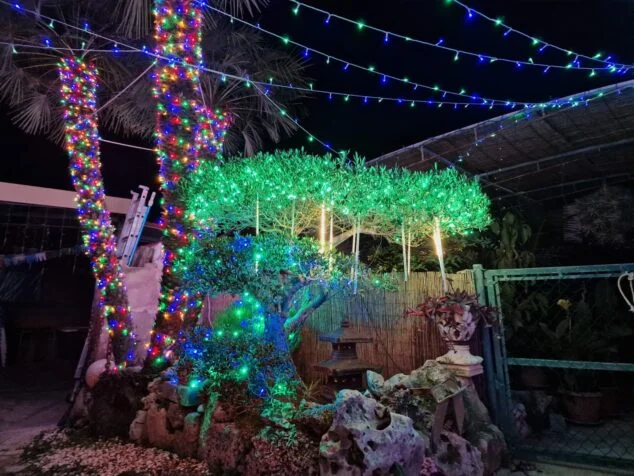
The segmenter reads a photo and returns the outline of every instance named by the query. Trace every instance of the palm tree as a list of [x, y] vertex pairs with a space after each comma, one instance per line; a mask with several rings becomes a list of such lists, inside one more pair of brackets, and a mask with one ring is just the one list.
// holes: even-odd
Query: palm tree
[[[247, 87], [245, 82], [228, 79], [219, 74], [203, 73], [200, 77], [200, 85], [205, 103], [217, 109], [231, 112], [232, 123], [225, 137], [224, 151], [226, 155], [239, 154], [250, 156], [262, 148], [267, 140], [277, 142], [297, 129], [296, 123], [292, 118], [299, 100], [304, 96], [292, 90], [258, 87]], [[279, 48], [272, 47], [260, 33], [252, 29], [231, 24], [223, 18], [213, 18], [205, 22], [206, 27], [202, 40], [202, 51], [205, 68], [261, 82], [267, 82], [274, 77], [276, 83], [301, 85], [307, 82], [304, 74], [305, 64], [299, 57]], [[119, 134], [145, 138], [149, 140], [154, 138], [156, 109], [152, 96], [153, 83], [151, 77], [144, 77], [104, 111], [100, 118], [100, 125]], [[148, 63], [144, 58], [130, 58], [125, 64], [140, 72]], [[290, 113], [282, 116], [271, 99], [285, 108]]]
[[[80, 32], [67, 28], [59, 28], [38, 17], [11, 14], [1, 35], [1, 40], [17, 45], [42, 45], [42, 41], [54, 47], [41, 51], [15, 47], [20, 54], [14, 54], [14, 47], [5, 46], [0, 57], [0, 99], [9, 105], [12, 120], [25, 131], [34, 134], [46, 133], [53, 141], [62, 142], [64, 125], [62, 109], [59, 105], [59, 79], [55, 70], [58, 59], [71, 54], [70, 48], [81, 49], [82, 59], [95, 64], [102, 73], [99, 95], [103, 107], [98, 111], [101, 127], [122, 134], [149, 138], [153, 134], [156, 114], [155, 103], [151, 97], [151, 78], [144, 74], [149, 62], [146, 56], [121, 55], [117, 57], [101, 51], [113, 49], [112, 42], [96, 40], [92, 33], [96, 31], [116, 40], [147, 44], [151, 22], [151, 0], [121, 0], [113, 15], [101, 2], [36, 0], [31, 9], [79, 26], [89, 19], [90, 31]], [[205, 74], [197, 78], [198, 86], [193, 89], [189, 85], [189, 99], [196, 103], [196, 111], [193, 118], [195, 123], [210, 122], [207, 104], [218, 110], [227, 110], [231, 112], [232, 126], [225, 138], [225, 149], [230, 152], [242, 150], [248, 156], [261, 147], [266, 137], [277, 142], [282, 135], [291, 133], [297, 127], [290, 114], [282, 115], [271, 100], [272, 92], [260, 87], [253, 87], [215, 75]], [[209, 68], [258, 81], [265, 81], [272, 77], [279, 83], [302, 83], [303, 63], [290, 54], [270, 48], [258, 33], [251, 30], [233, 28], [225, 21], [206, 17], [202, 22], [207, 29], [201, 44], [205, 63]], [[155, 336], [166, 335], [173, 338], [180, 328], [182, 321], [173, 323], [167, 332], [161, 329], [164, 324], [165, 310], [181, 313], [188, 323], [193, 322], [198, 313], [200, 302], [191, 300], [177, 311], [173, 301], [173, 291], [179, 287], [177, 275], [164, 280], [164, 298]], [[219, 5], [235, 14], [252, 13], [267, 2], [258, 0], [224, 0]], [[166, 246], [169, 255], [180, 247], [178, 240], [170, 241], [169, 230], [180, 230], [188, 237], [191, 231], [178, 211], [167, 228]], [[290, 90], [274, 91], [274, 100], [292, 113], [293, 102], [300, 96]], [[178, 198], [163, 186], [165, 210], [174, 209], [174, 201]], [[204, 146], [193, 131], [194, 149]], [[197, 2], [194, 6], [202, 17], [201, 5]], [[184, 172], [195, 169], [195, 161]], [[177, 1], [181, 7], [192, 2]], [[163, 170], [163, 176], [171, 175], [169, 170]], [[200, 153], [192, 150], [195, 157]]]
[[[252, 81], [265, 81], [272, 77], [285, 83], [301, 82], [302, 63], [286, 54], [266, 47], [259, 36], [252, 31], [230, 27], [227, 23], [208, 16], [199, 0], [129, 0], [120, 5], [120, 31], [129, 36], [143, 37], [148, 33], [150, 6], [154, 12], [154, 34], [157, 52], [172, 61], [161, 62], [157, 68], [153, 93], [158, 103], [157, 126], [134, 131], [149, 136], [152, 132], [157, 140], [161, 185], [164, 202], [162, 220], [164, 231], [163, 242], [165, 254], [161, 296], [147, 361], [161, 367], [170, 356], [170, 349], [183, 328], [195, 324], [202, 305], [201, 295], [190, 295], [181, 283], [181, 276], [171, 267], [177, 254], [186, 247], [193, 236], [194, 228], [187, 217], [177, 191], [179, 180], [197, 168], [201, 154], [198, 128], [207, 120], [204, 115], [208, 105], [230, 111], [233, 126], [225, 140], [228, 151], [235, 151], [242, 144], [244, 154], [251, 154], [261, 147], [264, 135], [278, 142], [282, 133], [290, 133], [296, 125], [287, 115], [282, 115], [270, 98], [271, 90], [259, 87], [246, 87]], [[149, 104], [146, 85], [139, 83], [126, 103], [119, 102], [105, 119], [112, 128], [126, 130], [131, 125], [150, 124], [151, 109], [144, 105]], [[236, 13], [252, 12], [265, 3], [257, 0], [225, 0], [219, 5]], [[209, 68], [244, 78], [250, 78], [249, 82], [227, 82], [224, 75], [202, 75], [196, 67], [203, 60]], [[287, 93], [281, 98], [288, 105], [294, 97]], [[210, 27], [203, 40], [202, 32], [204, 26]], [[212, 147], [211, 156], [219, 152]]]
[[[94, 44], [90, 38], [82, 39], [74, 32], [58, 30], [54, 22], [45, 22], [40, 15], [48, 4], [36, 3], [33, 16], [8, 16], [7, 28], [3, 32], [3, 39], [21, 45], [32, 45], [39, 40], [51, 47], [43, 51], [35, 49], [27, 55], [20, 55], [16, 46], [5, 47], [0, 70], [0, 96], [12, 109], [12, 117], [15, 123], [29, 133], [44, 133], [57, 140], [63, 140], [70, 159], [69, 169], [77, 196], [77, 209], [85, 247], [90, 259], [99, 294], [98, 313], [99, 329], [104, 320], [108, 325], [115, 362], [120, 365], [133, 360], [135, 343], [121, 267], [116, 256], [116, 241], [110, 216], [105, 207], [105, 194], [101, 169], [97, 124], [97, 63], [108, 62], [109, 58], [93, 54]], [[106, 83], [118, 87], [117, 81], [123, 77], [112, 68], [105, 69], [115, 74], [105, 75]], [[60, 17], [69, 10], [54, 6], [50, 11]]]

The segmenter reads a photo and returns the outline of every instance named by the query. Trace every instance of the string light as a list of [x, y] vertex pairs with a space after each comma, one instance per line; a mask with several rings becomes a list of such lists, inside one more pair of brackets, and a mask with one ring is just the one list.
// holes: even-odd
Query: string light
[[[376, 69], [371, 70], [368, 68], [328, 54], [292, 40], [287, 36], [283, 36], [257, 26], [249, 22], [236, 17], [224, 11], [214, 7], [204, 2], [196, 2], [208, 9], [242, 24], [258, 30], [266, 34], [277, 38], [286, 44], [290, 44], [298, 47], [302, 49], [307, 49], [312, 53], [326, 58], [327, 65], [332, 60], [336, 61], [343, 65], [343, 69], [347, 70], [351, 67], [368, 72], [381, 77], [381, 82], [384, 84], [390, 79], [409, 85], [416, 89], [420, 87], [429, 90], [435, 90], [432, 86], [410, 81], [408, 78], [401, 78], [381, 72]], [[482, 97], [475, 95], [462, 95], [453, 91], [443, 89], [439, 89], [439, 92], [467, 98], [476, 101], [480, 101], [488, 103], [493, 102], [507, 102], [504, 100]], [[517, 104], [529, 104], [522, 101], [511, 101]]]
[[105, 193], [102, 180], [96, 111], [97, 71], [95, 65], [76, 57], [65, 57], [58, 64], [58, 72], [61, 84], [62, 105], [64, 109], [65, 139], [65, 146], [70, 158], [70, 168], [73, 185], [77, 193], [76, 201], [79, 221], [82, 229], [84, 246], [91, 260], [91, 265], [99, 293], [98, 307], [112, 339], [115, 362], [121, 366], [134, 359], [135, 340], [122, 272], [116, 253], [116, 240], [109, 213], [105, 207]]
[[[348, 96], [352, 98], [360, 98], [365, 105], [370, 99], [375, 100], [378, 105], [384, 101], [400, 102], [398, 98], [389, 98], [357, 94], [345, 92], [339, 92], [301, 88], [301, 87], [275, 83], [270, 77], [268, 82], [253, 82], [258, 84], [280, 88], [294, 89], [301, 91], [314, 92], [318, 94], [324, 94], [329, 97], [336, 96]], [[540, 103], [533, 103], [506, 101], [496, 101], [491, 103], [493, 107], [501, 107], [514, 108], [519, 105], [527, 108], [544, 109], [549, 107], [558, 108], [579, 104], [578, 98], [574, 95], [568, 97]], [[462, 107], [466, 109], [471, 106], [492, 106], [488, 102], [454, 102], [431, 100], [421, 100], [405, 99], [409, 102], [421, 103], [441, 107], [445, 104], [454, 108]], [[130, 45], [119, 43], [127, 49], [121, 49], [120, 53], [142, 53], [163, 61], [181, 61], [177, 59], [169, 59], [154, 52], [148, 51], [144, 46], [142, 50]], [[198, 65], [197, 69], [212, 74], [219, 75], [224, 83], [229, 78], [241, 81], [247, 81], [244, 77], [228, 74]], [[335, 152], [329, 143], [318, 139], [316, 135], [309, 132], [303, 127], [296, 123], [299, 129], [305, 132], [309, 142], [318, 142], [327, 149]], [[443, 98], [447, 95], [448, 91], [442, 90], [437, 84], [430, 89], [441, 94]], [[91, 36], [115, 43], [115, 40], [96, 33], [90, 32]], [[265, 93], [265, 98], [271, 102], [282, 115], [283, 109]], [[74, 30], [85, 31], [80, 28], [62, 21], [57, 22]], [[46, 47], [31, 45], [14, 45], [18, 47], [43, 49]], [[380, 73], [382, 84], [388, 83], [388, 77]], [[19, 11], [36, 14], [35, 12], [23, 8]], [[97, 52], [111, 52], [111, 50], [90, 50]], [[470, 98], [465, 92], [461, 89], [461, 95]], [[4, 0], [0, 0], [2, 4], [12, 5]], [[45, 15], [39, 15], [44, 19], [51, 19]], [[410, 82], [416, 90], [418, 84]], [[0, 42], [0, 44], [13, 45], [12, 43]], [[549, 67], [544, 69], [544, 73], [548, 73]], [[130, 146], [118, 142], [117, 145]], [[328, 64], [331, 57], [326, 56]], [[588, 100], [580, 102], [585, 104]], [[441, 37], [439, 44], [443, 42]]]
[[[443, 50], [453, 54], [455, 60], [460, 54], [478, 59], [481, 57], [490, 60], [503, 62], [515, 65], [518, 63], [525, 65], [541, 67], [550, 67], [562, 69], [568, 69], [565, 64], [536, 63], [529, 60], [524, 60], [509, 58], [499, 57], [462, 49], [449, 47], [443, 44], [445, 40], [441, 39], [435, 43], [410, 37], [363, 23], [363, 28], [377, 33], [383, 36], [386, 44], [388, 37], [398, 38], [405, 41]], [[359, 26], [359, 22], [310, 5], [294, 0], [289, 0], [296, 5], [293, 10], [299, 12], [300, 6], [313, 11], [355, 26], [360, 30]], [[494, 22], [498, 27], [503, 26], [507, 28], [504, 34], [506, 36], [513, 32], [520, 33], [504, 24], [503, 18], [491, 19], [483, 15], [479, 12], [459, 2], [454, 2], [466, 8], [468, 18], [472, 19], [477, 15], [490, 20]], [[612, 73], [616, 72], [621, 68], [629, 68], [634, 67], [634, 65], [626, 65], [611, 63], [603, 60], [604, 66], [594, 66], [594, 68], [603, 70]], [[549, 46], [554, 46], [539, 39], [529, 35], [521, 34], [530, 39], [533, 46], [537, 46], [541, 44], [540, 52]], [[577, 70], [591, 70], [593, 66], [578, 66]], [[598, 61], [599, 57], [590, 59]], [[568, 51], [560, 48], [556, 48], [562, 51]]]
[[[533, 46], [541, 45], [540, 52], [548, 47], [564, 53], [568, 56], [575, 55], [580, 58], [604, 65], [602, 66], [588, 66], [586, 67], [578, 66], [577, 69], [587, 70], [600, 68], [612, 72], [618, 71], [625, 72], [630, 69], [634, 68], [634, 64], [627, 64], [611, 62], [611, 56], [602, 59], [603, 54], [599, 52], [593, 56], [586, 55], [569, 50], [547, 42], [518, 30], [511, 27], [504, 23], [504, 18], [493, 18], [469, 6], [458, 0], [452, 2], [479, 17], [493, 23], [498, 27], [502, 27], [506, 29], [504, 36], [508, 36], [510, 32], [530, 40]], [[557, 65], [539, 65], [541, 66], [562, 67]], [[303, 5], [300, 1], [295, 3]]]
[[[401, 104], [403, 101], [411, 103], [442, 107], [446, 105], [456, 108], [461, 107], [467, 108], [472, 105], [491, 108], [495, 107], [514, 108], [519, 106], [527, 108], [545, 108], [550, 107], [557, 108], [567, 105], [566, 100], [555, 100], [539, 103], [532, 103], [519, 101], [501, 100], [489, 100], [484, 98], [476, 102], [442, 101], [427, 99], [421, 99], [399, 98], [342, 92], [329, 91], [277, 83], [274, 83], [271, 77], [267, 83], [248, 80], [247, 78], [218, 71], [198, 65], [198, 70], [220, 76], [223, 83], [229, 78], [241, 81], [279, 88], [310, 92], [327, 95], [330, 100], [335, 96], [362, 99], [363, 103], [367, 104], [371, 98], [379, 104], [384, 101]], [[126, 49], [119, 52], [134, 53], [143, 53], [164, 61], [181, 61], [177, 59], [169, 59], [163, 56], [133, 47], [125, 44]], [[387, 84], [388, 78], [395, 79], [413, 85], [414, 90], [418, 89], [419, 84], [410, 82], [408, 78], [399, 79], [381, 73], [381, 84]], [[437, 85], [425, 87], [440, 94], [444, 97], [450, 92], [442, 89]], [[474, 100], [477, 96], [467, 95], [462, 88], [457, 95]], [[99, 38], [114, 42], [115, 41], [101, 35], [93, 34]], [[29, 48], [44, 48], [40, 46], [27, 45], [19, 45]], [[318, 140], [325, 148], [332, 150], [327, 143]], [[376, 72], [375, 66], [366, 68], [371, 72]], [[71, 28], [78, 29], [72, 25], [61, 22], [60, 23]], [[111, 50], [91, 50], [95, 51], [112, 52]], [[279, 111], [283, 110], [276, 105]], [[350, 63], [345, 63], [348, 68]], [[7, 3], [2, 0], [0, 3]], [[329, 55], [326, 62], [329, 62]], [[547, 67], [544, 72], [548, 71]]]
[[[183, 61], [178, 58], [169, 58], [156, 53], [148, 51], [145, 46], [140, 50], [128, 44], [119, 43], [131, 51], [141, 52], [157, 59], [173, 63], [180, 63]], [[247, 80], [241, 77], [224, 73], [204, 67], [200, 65], [188, 65], [187, 67], [214, 74], [220, 75], [223, 82], [230, 76], [236, 79]], [[21, 7], [19, 11], [27, 13], [40, 18], [48, 19], [52, 18], [38, 12]], [[264, 98], [268, 101], [279, 111], [281, 115], [285, 114], [283, 109], [268, 95], [264, 93]], [[336, 152], [329, 143], [318, 139], [316, 135], [310, 134], [314, 139], [328, 150]], [[114, 43], [116, 42], [112, 38], [93, 32], [88, 32], [91, 36]], [[57, 20], [60, 24], [77, 31], [84, 31], [83, 29], [69, 23]], [[309, 132], [294, 119], [296, 127], [304, 132]], [[0, 0], [0, 4], [8, 5], [14, 8], [14, 5], [4, 0]], [[263, 92], [259, 87], [257, 91]]]
[[172, 268], [177, 256], [195, 238], [191, 221], [177, 192], [177, 187], [181, 179], [195, 171], [199, 165], [201, 152], [214, 157], [221, 153], [225, 131], [229, 123], [227, 117], [217, 112], [213, 115], [200, 99], [199, 79], [202, 60], [201, 36], [203, 16], [201, 9], [196, 2], [179, 0], [156, 0], [153, 12], [155, 25], [156, 54], [168, 60], [155, 69], [153, 95], [157, 102], [157, 125], [155, 133], [163, 206], [160, 224], [163, 230], [164, 262], [162, 286], [154, 332], [148, 349], [149, 357], [155, 365], [161, 365], [170, 358], [169, 348], [175, 343], [181, 329], [195, 325], [202, 305], [202, 297], [182, 289], [180, 275]]

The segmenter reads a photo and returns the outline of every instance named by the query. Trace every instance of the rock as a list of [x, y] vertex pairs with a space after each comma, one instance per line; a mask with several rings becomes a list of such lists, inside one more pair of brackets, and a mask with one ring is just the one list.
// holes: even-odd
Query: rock
[[540, 390], [527, 390], [525, 391], [513, 391], [512, 396], [514, 400], [518, 401], [524, 405], [526, 413], [526, 420], [532, 432], [540, 432], [548, 428], [549, 423], [549, 419], [548, 415], [551, 411], [551, 405], [553, 401], [553, 397]]
[[244, 474], [243, 462], [245, 457], [251, 448], [250, 435], [246, 435], [239, 429], [235, 423], [211, 423], [206, 430], [206, 434], [202, 436], [205, 440], [204, 444], [201, 446], [200, 457], [207, 462], [213, 474], [223, 474], [223, 471], [232, 471], [236, 474]]
[[234, 418], [233, 412], [226, 404], [224, 405], [218, 402], [215, 407], [213, 415], [213, 421], [217, 423], [224, 423], [233, 422]]
[[113, 360], [108, 361], [106, 358], [97, 360], [90, 364], [85, 374], [85, 381], [88, 389], [92, 389], [97, 383], [106, 370], [106, 363], [111, 368], [117, 367]]
[[185, 385], [177, 385], [177, 391], [180, 405], [184, 407], [196, 407], [201, 404], [202, 396], [200, 387], [195, 388]]
[[401, 373], [399, 373], [394, 375], [388, 379], [384, 381], [383, 390], [383, 395], [389, 394], [399, 389], [411, 387], [410, 382], [409, 376]]
[[504, 436], [500, 429], [491, 423], [482, 427], [478, 432], [465, 434], [464, 437], [479, 450], [484, 468], [484, 474], [490, 475], [496, 474], [499, 469], [508, 462], [509, 455]]
[[[481, 464], [486, 474], [493, 474], [508, 458], [507, 446], [502, 432], [492, 423], [488, 410], [479, 397], [471, 379], [459, 379], [447, 368], [435, 361], [431, 360], [408, 375], [398, 374], [381, 384], [382, 378], [376, 374], [368, 373], [368, 387], [372, 389], [372, 393], [394, 412], [412, 418], [415, 430], [430, 434], [438, 401], [459, 393], [455, 398], [462, 398], [465, 405], [465, 421], [463, 438], [470, 444], [467, 453], [471, 454], [474, 446], [482, 459]], [[445, 444], [445, 452], [451, 456], [455, 450]], [[428, 393], [417, 390], [422, 388], [433, 389]]]
[[327, 432], [333, 422], [335, 411], [335, 404], [327, 404], [325, 405], [316, 405], [305, 409], [298, 414], [292, 421], [302, 431], [319, 439]]
[[183, 431], [179, 433], [174, 442], [174, 450], [180, 457], [194, 457], [198, 451], [198, 442], [202, 419], [202, 415], [197, 412], [190, 412], [184, 418]]
[[148, 383], [147, 389], [149, 395], [158, 393], [159, 389], [161, 385], [164, 380], [162, 378], [158, 377]]
[[410, 418], [390, 412], [388, 408], [371, 399], [364, 397], [359, 391], [343, 390], [338, 394], [335, 404], [336, 411], [332, 425], [328, 431], [322, 438], [320, 448], [320, 465], [321, 475], [386, 475], [399, 466], [406, 475], [418, 474], [422, 466], [428, 444], [421, 434], [416, 431]]
[[366, 381], [368, 389], [372, 396], [378, 399], [383, 395], [383, 389], [385, 381], [382, 375], [373, 371], [369, 370], [366, 373]]
[[566, 431], [567, 427], [566, 419], [563, 415], [556, 413], [549, 413], [549, 427], [551, 431], [558, 433], [563, 433]]
[[397, 392], [393, 393], [389, 400], [388, 406], [394, 412], [408, 417], [412, 419], [415, 429], [424, 433], [431, 434], [436, 404], [432, 399], [421, 396], [415, 395], [408, 389], [404, 389]]
[[156, 392], [160, 397], [164, 399], [175, 403], [179, 403], [179, 398], [177, 388], [177, 384], [172, 382], [173, 381], [162, 381], [158, 387]]
[[466, 440], [460, 436], [454, 433], [443, 431], [440, 437], [440, 441], [435, 456], [436, 465], [444, 474], [454, 476], [482, 476], [484, 473], [484, 467], [479, 450]]
[[491, 423], [491, 419], [488, 410], [480, 398], [472, 382], [470, 385], [465, 386], [463, 393], [463, 399], [465, 407], [465, 427], [467, 432], [471, 428], [476, 429], [480, 426], [486, 424]]
[[184, 426], [184, 414], [185, 410], [177, 403], [170, 403], [167, 410], [167, 420], [169, 423], [169, 428], [173, 431], [182, 430]]
[[494, 474], [508, 459], [508, 451], [505, 439], [501, 430], [492, 423], [489, 413], [486, 407], [480, 399], [476, 390], [472, 382], [464, 388], [462, 396], [465, 406], [465, 432], [463, 436], [473, 445], [477, 447], [481, 454], [485, 474]]
[[146, 422], [147, 434], [147, 442], [152, 446], [163, 449], [172, 449], [176, 435], [168, 430], [167, 410], [164, 408], [159, 408], [154, 406], [149, 408], [147, 412]]
[[411, 386], [415, 388], [430, 388], [444, 383], [450, 380], [454, 382], [458, 382], [453, 373], [452, 373], [437, 362], [433, 360], [427, 360], [422, 367], [420, 367], [411, 372], [409, 378], [411, 382]]
[[245, 461], [244, 474], [249, 475], [319, 475], [319, 442], [309, 438], [300, 432], [295, 435], [287, 431], [270, 428], [266, 428], [251, 439], [253, 447], [246, 457]]
[[138, 410], [136, 416], [130, 426], [129, 433], [129, 438], [134, 442], [140, 443], [144, 443], [147, 439], [147, 429], [146, 425], [147, 417], [147, 411], [143, 410]]

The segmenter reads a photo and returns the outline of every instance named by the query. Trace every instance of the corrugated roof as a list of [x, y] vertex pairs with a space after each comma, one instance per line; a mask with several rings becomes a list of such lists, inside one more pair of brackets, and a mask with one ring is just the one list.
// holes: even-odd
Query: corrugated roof
[[419, 142], [368, 161], [368, 165], [383, 165], [389, 167], [403, 167], [413, 170], [426, 170], [435, 166], [453, 166], [479, 178], [490, 195], [501, 199], [520, 196], [539, 201], [549, 200], [593, 189], [604, 183], [622, 183], [634, 179], [634, 79], [563, 98], [561, 102], [574, 98], [573, 104], [554, 108], [533, 108], [516, 111]]

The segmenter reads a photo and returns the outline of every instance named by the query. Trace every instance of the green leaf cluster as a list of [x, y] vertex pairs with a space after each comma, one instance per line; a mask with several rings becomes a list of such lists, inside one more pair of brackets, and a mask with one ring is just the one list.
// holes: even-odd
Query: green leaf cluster
[[490, 202], [478, 183], [451, 169], [418, 172], [380, 167], [368, 167], [363, 159], [357, 156], [320, 156], [308, 154], [301, 149], [264, 153], [248, 158], [238, 158], [223, 164], [204, 163], [180, 188], [189, 216], [200, 229], [224, 233], [237, 232], [256, 228], [256, 213], [259, 218], [259, 227], [262, 232], [281, 232], [291, 236], [306, 235], [315, 237], [319, 235], [321, 208], [325, 207], [329, 216], [334, 216], [336, 230], [349, 230], [360, 221], [363, 228], [394, 241], [400, 240], [402, 226], [406, 226], [415, 242], [430, 235], [435, 218], [439, 219], [443, 231], [452, 234], [466, 234], [486, 227], [490, 221], [489, 210]]

